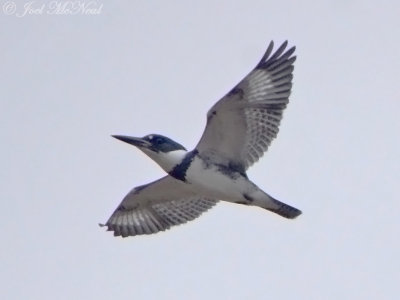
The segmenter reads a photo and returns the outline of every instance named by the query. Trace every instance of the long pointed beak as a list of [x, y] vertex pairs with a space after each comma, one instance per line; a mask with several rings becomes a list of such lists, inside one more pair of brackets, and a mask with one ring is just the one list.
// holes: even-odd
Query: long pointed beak
[[141, 138], [132, 137], [128, 136], [118, 135], [112, 135], [112, 137], [122, 141], [140, 148], [148, 148], [151, 144], [151, 143]]

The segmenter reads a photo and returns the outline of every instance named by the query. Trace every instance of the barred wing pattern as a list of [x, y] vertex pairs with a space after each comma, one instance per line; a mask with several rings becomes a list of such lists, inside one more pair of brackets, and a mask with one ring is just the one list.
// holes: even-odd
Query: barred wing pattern
[[107, 226], [109, 231], [113, 231], [115, 236], [121, 236], [123, 237], [155, 233], [166, 230], [173, 226], [185, 223], [198, 217], [217, 203], [217, 200], [208, 198], [193, 194], [187, 189], [185, 184], [169, 176], [165, 176], [159, 180], [143, 186], [137, 187], [130, 192], [124, 199], [109, 219], [103, 226]]
[[284, 52], [287, 46], [287, 40], [271, 55], [273, 48], [273, 42], [271, 42], [264, 56], [254, 69], [237, 85], [226, 95], [212, 107], [208, 113], [208, 120], [206, 128], [200, 141], [196, 148], [203, 154], [212, 153], [217, 153], [244, 171], [259, 159], [268, 148], [272, 141], [277, 135], [284, 110], [289, 101], [289, 96], [291, 91], [295, 56], [291, 56], [295, 50], [295, 46]]

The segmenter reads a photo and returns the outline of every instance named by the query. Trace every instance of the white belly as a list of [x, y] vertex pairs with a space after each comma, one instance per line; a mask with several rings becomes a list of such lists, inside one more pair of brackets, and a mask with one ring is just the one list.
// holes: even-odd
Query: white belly
[[249, 195], [254, 193], [258, 188], [251, 182], [239, 174], [238, 173], [234, 176], [226, 174], [220, 172], [217, 167], [206, 166], [197, 156], [193, 161], [189, 169], [187, 170], [186, 177], [187, 182], [191, 184], [196, 191], [200, 194], [210, 197], [231, 202], [238, 202], [246, 200], [243, 195], [245, 194]]

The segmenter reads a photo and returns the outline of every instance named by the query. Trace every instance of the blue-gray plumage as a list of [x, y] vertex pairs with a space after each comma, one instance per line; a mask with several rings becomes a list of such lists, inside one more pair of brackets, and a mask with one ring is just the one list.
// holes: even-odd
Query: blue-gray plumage
[[183, 160], [172, 169], [168, 174], [173, 177], [179, 180], [186, 182], [186, 173], [196, 155], [198, 154], [198, 150], [194, 150], [190, 152], [189, 152], [184, 156]]
[[194, 150], [188, 152], [182, 145], [162, 135], [151, 134], [142, 138], [114, 135], [113, 137], [135, 146], [141, 150], [161, 166], [168, 175], [154, 182], [137, 187], [127, 194], [105, 225], [117, 236], [130, 236], [155, 233], [194, 219], [213, 206], [220, 200], [241, 204], [261, 207], [284, 217], [292, 219], [300, 215], [301, 211], [273, 198], [248, 179], [246, 170], [262, 156], [278, 133], [280, 121], [289, 99], [292, 83], [295, 46], [285, 52], [288, 42], [284, 42], [272, 55], [273, 42], [271, 42], [265, 54], [255, 68], [238, 84], [211, 108], [207, 115], [207, 123], [204, 133]]

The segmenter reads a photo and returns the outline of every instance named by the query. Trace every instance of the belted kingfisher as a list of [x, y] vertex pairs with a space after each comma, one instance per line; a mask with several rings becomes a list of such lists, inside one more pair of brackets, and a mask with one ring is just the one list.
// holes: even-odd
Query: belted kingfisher
[[109, 231], [113, 231], [115, 236], [123, 237], [155, 233], [197, 218], [204, 212], [212, 207], [220, 200], [263, 208], [286, 218], [293, 219], [300, 215], [301, 211], [273, 198], [248, 179], [246, 170], [261, 157], [277, 134], [282, 114], [288, 103], [291, 90], [294, 65], [297, 56], [292, 56], [295, 50], [295, 46], [286, 51], [287, 40], [272, 54], [273, 42], [271, 41], [262, 59], [251, 72], [209, 110], [207, 117], [207, 125], [201, 138], [194, 150], [188, 151], [180, 144], [164, 136], [156, 134], [147, 135], [141, 138], [117, 135], [113, 137], [137, 147], [156, 162], [168, 175], [148, 184], [136, 187], [128, 193], [106, 223], [100, 226], [107, 226]]

